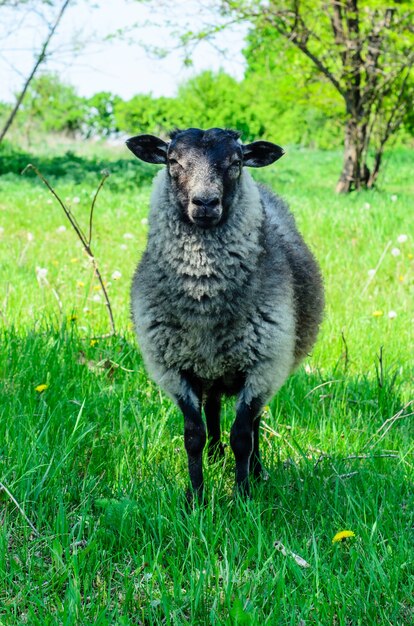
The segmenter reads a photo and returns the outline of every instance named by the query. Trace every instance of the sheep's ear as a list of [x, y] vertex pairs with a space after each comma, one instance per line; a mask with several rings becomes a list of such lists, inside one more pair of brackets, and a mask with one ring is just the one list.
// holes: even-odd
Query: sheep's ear
[[144, 161], [157, 164], [165, 164], [167, 161], [167, 152], [168, 144], [162, 140], [152, 135], [138, 135], [127, 140], [126, 143], [127, 147], [132, 151], [135, 156]]
[[256, 167], [263, 167], [269, 165], [279, 159], [284, 153], [283, 149], [279, 146], [270, 142], [264, 141], [257, 141], [250, 144], [242, 146], [243, 150], [243, 163], [245, 166]]

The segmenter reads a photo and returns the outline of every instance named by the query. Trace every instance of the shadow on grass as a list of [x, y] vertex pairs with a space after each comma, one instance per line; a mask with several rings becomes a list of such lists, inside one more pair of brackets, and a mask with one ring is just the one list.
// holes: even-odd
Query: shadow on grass
[[[63, 180], [72, 183], [83, 183], [88, 180], [95, 182], [100, 176], [103, 169], [107, 169], [112, 174], [106, 185], [115, 190], [119, 187], [124, 190], [129, 184], [134, 185], [150, 182], [154, 175], [154, 167], [143, 163], [131, 158], [112, 159], [78, 155], [69, 150], [65, 154], [56, 156], [49, 156], [33, 154], [14, 147], [6, 142], [0, 146], [0, 176], [13, 174], [19, 176], [30, 162], [35, 165], [45, 177], [54, 181]], [[27, 171], [25, 177], [36, 178], [34, 171]]]

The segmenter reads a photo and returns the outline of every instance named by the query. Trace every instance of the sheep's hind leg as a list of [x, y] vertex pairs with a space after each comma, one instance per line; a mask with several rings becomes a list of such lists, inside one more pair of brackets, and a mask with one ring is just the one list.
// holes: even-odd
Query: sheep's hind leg
[[220, 440], [221, 439], [220, 422], [221, 399], [220, 392], [213, 387], [208, 392], [204, 407], [209, 441], [208, 442], [208, 453], [209, 459], [215, 461], [224, 456], [224, 447]]
[[267, 475], [262, 466], [259, 448], [260, 427], [261, 415], [259, 414], [254, 421], [253, 426], [253, 433], [254, 439], [253, 446], [253, 450], [250, 462], [249, 472], [255, 479], [259, 479], [264, 477]]
[[235, 421], [231, 429], [230, 438], [231, 447], [235, 456], [236, 468], [236, 487], [240, 494], [248, 497], [250, 494], [249, 475], [250, 465], [250, 460], [254, 450], [254, 438], [255, 424], [262, 408], [263, 404], [259, 398], [253, 398], [248, 405], [242, 398], [238, 402]]
[[203, 487], [202, 454], [206, 441], [206, 434], [204, 425], [201, 414], [201, 390], [190, 383], [187, 379], [183, 379], [185, 384], [186, 392], [178, 399], [177, 403], [183, 414], [184, 418], [184, 442], [188, 459], [188, 468], [192, 491], [187, 492], [187, 500], [191, 501], [194, 493], [201, 501], [203, 496]]

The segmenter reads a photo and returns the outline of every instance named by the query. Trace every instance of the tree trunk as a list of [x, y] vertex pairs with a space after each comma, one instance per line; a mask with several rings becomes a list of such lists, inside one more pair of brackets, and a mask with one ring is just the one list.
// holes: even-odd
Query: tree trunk
[[357, 190], [363, 187], [366, 187], [370, 178], [370, 172], [366, 164], [364, 156], [366, 141], [367, 125], [365, 121], [356, 119], [353, 115], [346, 122], [345, 128], [344, 157], [342, 172], [336, 187], [336, 193], [347, 193], [355, 189]]
[[382, 161], [384, 146], [385, 142], [380, 145], [375, 154], [373, 168], [370, 174], [369, 179], [367, 183], [367, 187], [370, 188], [374, 187], [377, 179]]

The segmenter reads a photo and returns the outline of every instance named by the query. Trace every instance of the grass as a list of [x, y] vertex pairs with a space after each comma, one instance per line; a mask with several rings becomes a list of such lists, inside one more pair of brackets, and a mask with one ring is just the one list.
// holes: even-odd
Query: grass
[[[38, 180], [8, 173], [0, 177], [0, 260], [1, 264], [0, 303], [2, 320], [0, 362], [0, 480], [9, 492], [0, 489], [0, 624], [248, 624], [365, 626], [372, 624], [407, 625], [414, 622], [413, 494], [413, 418], [407, 405], [412, 397], [412, 297], [413, 239], [398, 243], [399, 234], [408, 234], [414, 191], [408, 152], [397, 151], [388, 163], [379, 190], [342, 198], [331, 193], [339, 163], [337, 154], [294, 150], [261, 176], [289, 200], [301, 227], [322, 265], [327, 290], [327, 311], [319, 342], [308, 362], [293, 375], [266, 410], [262, 435], [264, 459], [270, 480], [255, 486], [253, 500], [243, 503], [233, 497], [233, 458], [227, 448], [224, 466], [206, 464], [208, 506], [187, 510], [183, 498], [187, 475], [180, 413], [146, 376], [129, 324], [128, 286], [134, 266], [145, 245], [149, 175], [137, 166], [140, 185], [134, 188], [129, 166], [121, 163], [104, 188], [96, 209], [95, 250], [107, 283], [119, 332], [115, 338], [97, 341], [91, 339], [107, 330], [106, 311], [87, 261], [59, 210]], [[51, 180], [63, 198], [68, 198], [80, 221], [86, 220], [90, 198], [99, 181], [99, 170], [124, 157], [107, 153], [77, 156], [84, 177], [51, 169]], [[227, 443], [235, 407], [229, 401], [223, 411], [224, 438]], [[356, 537], [333, 545], [333, 535], [344, 528], [352, 530]], [[290, 553], [304, 558], [311, 567], [301, 568]], [[36, 274], [36, 266], [47, 270], [46, 281]], [[367, 274], [382, 260], [372, 281]], [[52, 163], [59, 154], [39, 155]], [[286, 556], [275, 547], [277, 540], [285, 546]], [[119, 280], [111, 279], [114, 270], [122, 272]], [[35, 390], [40, 383], [48, 386], [42, 393]]]

